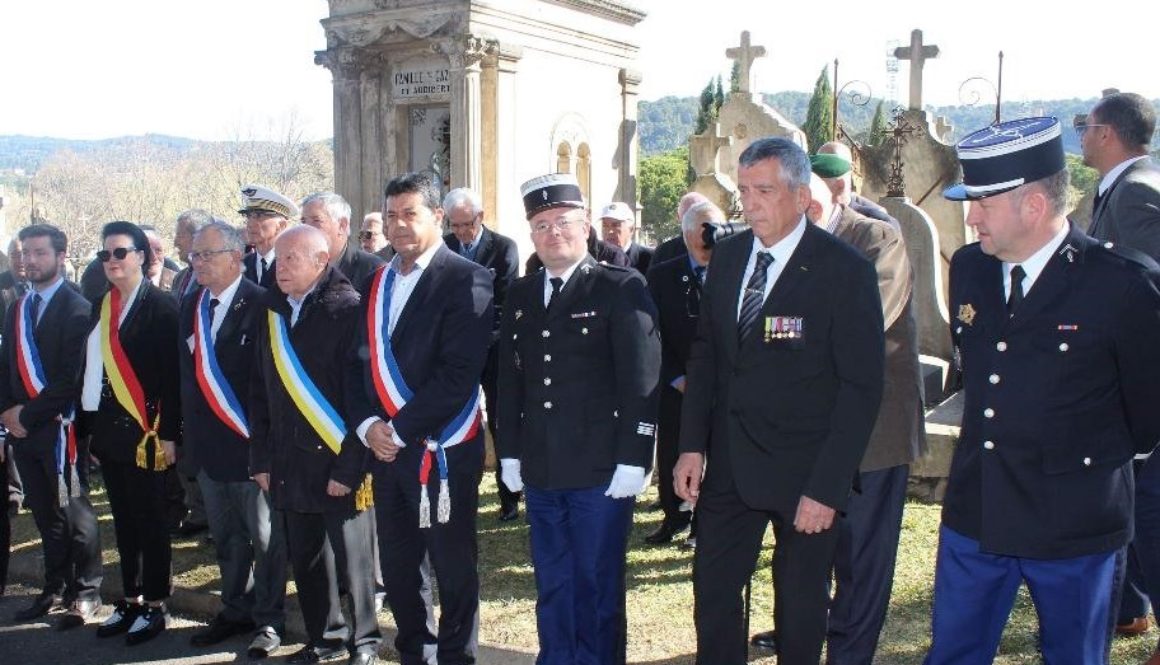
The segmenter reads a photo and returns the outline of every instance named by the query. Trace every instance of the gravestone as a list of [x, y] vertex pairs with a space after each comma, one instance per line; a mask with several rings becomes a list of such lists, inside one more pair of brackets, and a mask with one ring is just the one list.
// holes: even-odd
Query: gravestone
[[729, 181], [736, 182], [738, 157], [753, 140], [773, 136], [787, 138], [807, 150], [806, 136], [802, 131], [777, 111], [762, 102], [759, 94], [752, 92], [752, 75], [751, 68], [754, 60], [767, 54], [763, 46], [751, 45], [749, 31], [741, 33], [741, 46], [727, 49], [726, 56], [738, 63], [740, 71], [739, 90], [730, 92], [719, 111], [718, 120], [722, 132], [732, 139], [730, 144], [722, 147], [719, 153], [720, 171]]
[[720, 135], [720, 123], [714, 123], [705, 133], [690, 137], [689, 144], [690, 165], [697, 176], [689, 189], [705, 196], [729, 216], [732, 211], [738, 207], [736, 182], [721, 172], [720, 157], [721, 150], [731, 145], [732, 137]]

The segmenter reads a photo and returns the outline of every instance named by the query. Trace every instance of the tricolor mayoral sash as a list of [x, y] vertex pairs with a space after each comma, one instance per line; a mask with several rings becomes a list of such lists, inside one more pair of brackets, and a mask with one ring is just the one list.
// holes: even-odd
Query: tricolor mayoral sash
[[[305, 370], [291, 342], [285, 318], [272, 310], [267, 310], [271, 352], [279, 381], [299, 411], [326, 446], [337, 456], [340, 452], [347, 430], [342, 419]], [[368, 473], [355, 494], [355, 509], [361, 511], [370, 507], [373, 503], [370, 475]]]
[[[34, 334], [35, 322], [28, 304], [31, 292], [17, 300], [15, 312], [15, 347], [18, 373], [29, 399], [35, 399], [44, 389], [47, 384], [47, 379]], [[57, 440], [55, 458], [58, 481], [58, 500], [61, 507], [67, 506], [70, 496], [80, 496], [80, 486], [76, 468], [77, 451], [75, 429], [72, 425], [74, 410], [71, 406], [66, 412], [57, 416], [60, 425]], [[66, 483], [65, 470], [70, 469], [70, 477]]]
[[202, 288], [194, 311], [193, 330], [193, 354], [195, 374], [200, 391], [215, 416], [242, 438], [249, 438], [248, 424], [241, 404], [221, 369], [217, 358], [211, 333], [213, 317], [210, 311], [210, 294], [208, 289]]
[[120, 342], [119, 329], [123, 304], [120, 290], [112, 287], [102, 300], [99, 323], [99, 333], [104, 370], [116, 400], [141, 428], [143, 435], [136, 448], [136, 465], [143, 469], [149, 469], [147, 447], [151, 440], [153, 446], [154, 460], [152, 469], [157, 471], [166, 470], [168, 464], [157, 433], [162, 405], [158, 404], [157, 412], [151, 425], [148, 420], [143, 388]]
[[[372, 381], [381, 405], [390, 418], [394, 417], [415, 394], [407, 385], [394, 355], [388, 331], [392, 290], [396, 272], [388, 265], [379, 268], [372, 279], [367, 315], [367, 331], [369, 344], [373, 352], [370, 364]], [[477, 384], [471, 398], [436, 437], [426, 437], [426, 450], [420, 459], [419, 478], [421, 487], [420, 504], [420, 528], [427, 528], [431, 526], [429, 501], [427, 487], [433, 460], [438, 469], [440, 480], [437, 517], [438, 523], [446, 523], [450, 517], [450, 498], [448, 492], [448, 470], [445, 449], [474, 438], [479, 431], [481, 420], [479, 387]]]

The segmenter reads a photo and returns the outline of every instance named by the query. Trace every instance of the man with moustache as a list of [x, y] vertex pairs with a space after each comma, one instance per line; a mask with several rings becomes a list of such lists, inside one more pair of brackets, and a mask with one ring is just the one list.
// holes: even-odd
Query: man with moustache
[[239, 231], [226, 223], [210, 221], [192, 236], [188, 255], [197, 288], [182, 302], [180, 316], [182, 395], [184, 451], [199, 468], [196, 480], [201, 490], [220, 572], [222, 608], [205, 629], [193, 635], [190, 641], [196, 648], [214, 645], [234, 635], [256, 631], [246, 654], [252, 659], [266, 658], [280, 645], [285, 623], [286, 550], [282, 516], [272, 509], [269, 495], [250, 479], [249, 467], [250, 430], [246, 401], [257, 357], [254, 351], [265, 290], [242, 276], [243, 243]]
[[[267, 292], [256, 338], [256, 364], [250, 394], [250, 474], [285, 520], [285, 534], [308, 639], [305, 646], [286, 660], [292, 665], [315, 663], [350, 653], [348, 665], [374, 665], [381, 636], [375, 615], [372, 553], [373, 515], [367, 469], [368, 453], [338, 415], [345, 401], [343, 358], [355, 344], [360, 324], [358, 293], [330, 261], [327, 236], [313, 227], [302, 225], [284, 231], [276, 240], [277, 282]], [[353, 614], [351, 627], [343, 617], [340, 589], [350, 595]]]
[[394, 251], [387, 241], [381, 212], [372, 212], [365, 215], [359, 233], [359, 239], [361, 247], [364, 251], [373, 254], [386, 261], [390, 261], [394, 255]]
[[[481, 266], [449, 250], [442, 240], [442, 211], [437, 183], [426, 173], [406, 173], [386, 183], [384, 213], [391, 245], [397, 253], [391, 263], [378, 269], [365, 284], [359, 340], [348, 369], [348, 421], [377, 459], [372, 465], [382, 569], [389, 604], [399, 630], [395, 644], [404, 665], [419, 665], [434, 656], [439, 663], [450, 665], [472, 664], [471, 640], [479, 605], [477, 524], [478, 490], [484, 456], [479, 384], [493, 322], [491, 274]], [[429, 633], [421, 565], [428, 556], [439, 588], [441, 614], [437, 636]]]
[[275, 283], [275, 263], [276, 255], [275, 240], [289, 225], [291, 219], [297, 219], [300, 213], [297, 205], [291, 200], [280, 193], [262, 185], [251, 184], [242, 188], [243, 205], [237, 212], [244, 217], [248, 242], [254, 246], [254, 251], [244, 256], [244, 276], [264, 288], [269, 288]]
[[702, 294], [699, 327], [690, 352], [681, 424], [680, 455], [673, 477], [678, 496], [696, 505], [699, 538], [694, 564], [694, 601], [699, 663], [745, 662], [748, 640], [744, 632], [741, 591], [751, 577], [767, 526], [772, 522], [777, 543], [773, 559], [779, 664], [787, 665], [817, 664], [826, 635], [829, 575], [838, 538], [834, 525], [839, 511], [844, 509], [875, 421], [883, 385], [884, 327], [874, 268], [858, 251], [808, 223], [810, 163], [802, 148], [781, 137], [753, 141], [739, 157], [738, 185], [749, 229], [717, 242], [709, 269], [712, 276]]
[[[58, 599], [67, 610], [56, 625], [62, 630], [81, 626], [99, 610], [102, 572], [98, 522], [89, 498], [88, 445], [70, 433], [92, 306], [74, 289], [64, 284], [63, 263], [67, 254], [67, 236], [54, 226], [39, 224], [20, 229], [21, 264], [33, 289], [8, 308], [0, 354], [0, 420], [6, 428], [24, 484], [27, 502], [42, 538], [45, 578], [41, 593], [13, 618], [25, 622], [44, 616]], [[7, 546], [0, 556], [7, 557]]]
[[[495, 315], [486, 364], [481, 382], [485, 394], [488, 428], [494, 443], [496, 436], [498, 361], [498, 330], [508, 288], [519, 275], [518, 251], [513, 240], [486, 227], [483, 223], [484, 209], [478, 194], [467, 188], [451, 190], [444, 198], [443, 207], [451, 232], [443, 237], [449, 249], [487, 268], [493, 279], [494, 309]], [[510, 491], [500, 480], [500, 470], [497, 464], [496, 477], [500, 506], [499, 521], [504, 522], [515, 520], [519, 514], [519, 493]]]
[[537, 591], [537, 624], [541, 663], [625, 663], [627, 632], [625, 601], [626, 550], [635, 497], [644, 490], [646, 470], [652, 463], [661, 352], [655, 310], [642, 276], [633, 269], [599, 265], [586, 251], [591, 225], [579, 185], [572, 174], [552, 174], [528, 180], [521, 188], [532, 239], [545, 269], [516, 281], [510, 289], [500, 330], [500, 385], [498, 454], [503, 482], [513, 491], [524, 489]]
[[331, 264], [344, 274], [356, 288], [361, 287], [372, 272], [385, 262], [378, 256], [359, 248], [359, 244], [350, 241], [350, 205], [338, 194], [331, 192], [320, 192], [309, 195], [302, 203], [302, 223], [318, 228], [327, 238]]

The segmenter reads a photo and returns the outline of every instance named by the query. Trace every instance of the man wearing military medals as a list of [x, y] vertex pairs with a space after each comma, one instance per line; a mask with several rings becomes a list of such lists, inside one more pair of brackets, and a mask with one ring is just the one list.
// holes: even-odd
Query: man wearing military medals
[[[349, 653], [351, 665], [374, 664], [381, 636], [374, 611], [372, 544], [373, 523], [366, 451], [339, 415], [344, 401], [343, 359], [356, 339], [360, 298], [347, 279], [329, 263], [327, 238], [318, 230], [304, 225], [284, 231], [275, 243], [277, 255], [275, 284], [269, 288], [256, 335], [257, 366], [250, 396], [251, 474], [260, 487], [269, 493], [274, 507], [284, 515], [287, 544], [308, 637], [307, 645], [287, 659], [290, 664], [311, 663]], [[353, 613], [351, 625], [344, 619], [339, 594], [340, 588], [350, 594]]]

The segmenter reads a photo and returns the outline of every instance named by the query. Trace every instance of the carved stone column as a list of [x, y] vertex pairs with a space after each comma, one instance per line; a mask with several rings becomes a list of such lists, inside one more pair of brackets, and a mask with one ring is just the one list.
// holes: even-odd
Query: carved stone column
[[477, 192], [482, 191], [482, 112], [481, 81], [482, 61], [486, 54], [489, 42], [479, 37], [469, 35], [459, 39], [450, 39], [439, 42], [438, 48], [449, 58], [451, 82], [451, 187], [468, 187]]
[[515, 161], [516, 115], [518, 108], [516, 103], [515, 84], [518, 61], [523, 55], [522, 47], [494, 42], [487, 50], [487, 54], [482, 63], [482, 131], [483, 161], [482, 196], [486, 213], [484, 221], [494, 230], [507, 234], [519, 231], [500, 227], [501, 222], [508, 228], [522, 219], [521, 211], [501, 210], [500, 204], [517, 198], [519, 184], [516, 180]]
[[333, 112], [334, 128], [335, 191], [353, 203], [362, 201], [362, 120], [363, 116], [362, 101], [361, 61], [356, 49], [343, 47], [315, 53], [315, 62], [330, 70], [333, 78], [334, 104]]
[[618, 77], [621, 88], [622, 106], [622, 116], [619, 148], [617, 153], [620, 157], [618, 168], [618, 185], [615, 199], [627, 203], [637, 216], [637, 225], [639, 229], [639, 211], [637, 201], [637, 169], [639, 148], [638, 133], [638, 92], [642, 77], [638, 71], [621, 68]]

